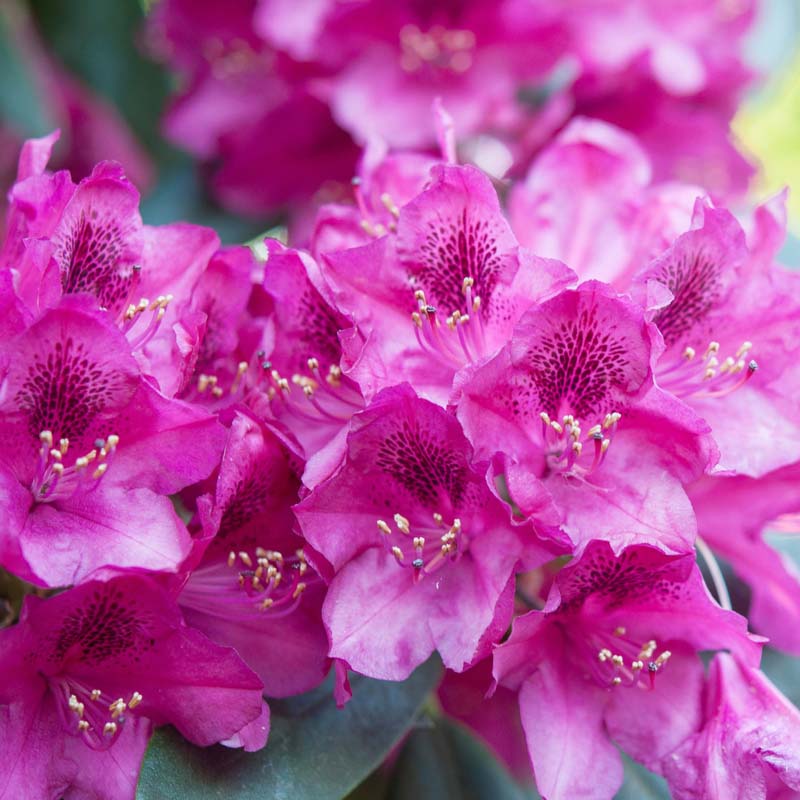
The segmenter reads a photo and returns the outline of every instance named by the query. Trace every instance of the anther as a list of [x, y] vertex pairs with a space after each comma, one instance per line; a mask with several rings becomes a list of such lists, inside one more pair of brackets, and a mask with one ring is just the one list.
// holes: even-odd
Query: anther
[[80, 732], [87, 732], [90, 728], [89, 721], [82, 719], [80, 719], [77, 724], [77, 727]]
[[383, 520], [377, 520], [377, 526], [382, 533], [386, 535], [390, 535], [392, 533], [391, 529], [387, 523]]
[[132, 709], [139, 705], [142, 702], [143, 698], [142, 694], [137, 691], [134, 691], [128, 703], [128, 707]]
[[410, 533], [410, 524], [409, 520], [402, 515], [397, 512], [394, 516], [395, 523], [400, 531], [406, 534]]
[[402, 550], [397, 546], [392, 547], [392, 552], [396, 559], [401, 562], [405, 559]]
[[248, 567], [252, 567], [253, 565], [252, 559], [246, 551], [239, 551], [238, 555], [241, 561]]
[[117, 724], [114, 722], [107, 722], [104, 726], [103, 731], [104, 735], [108, 735], [112, 736], [116, 733], [117, 729]]
[[97, 689], [95, 689], [91, 691], [90, 697], [92, 701], [96, 701], [100, 698], [101, 694], [101, 690]]

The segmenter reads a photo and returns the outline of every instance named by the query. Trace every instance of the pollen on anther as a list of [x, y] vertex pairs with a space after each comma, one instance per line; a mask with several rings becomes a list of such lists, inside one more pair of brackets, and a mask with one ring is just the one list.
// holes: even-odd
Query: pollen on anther
[[104, 726], [103, 731], [104, 735], [108, 735], [112, 736], [116, 733], [117, 729], [117, 724], [114, 722], [107, 722]]

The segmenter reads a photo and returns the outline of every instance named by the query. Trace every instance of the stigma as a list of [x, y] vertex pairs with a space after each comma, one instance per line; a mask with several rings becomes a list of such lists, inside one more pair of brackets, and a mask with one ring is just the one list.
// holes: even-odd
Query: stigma
[[115, 696], [101, 689], [91, 688], [79, 680], [67, 677], [60, 681], [60, 691], [65, 703], [59, 706], [62, 719], [69, 731], [80, 736], [89, 747], [96, 750], [106, 749], [119, 737], [132, 713], [145, 699], [139, 691], [133, 691], [125, 696]]
[[55, 441], [52, 431], [45, 430], [40, 432], [39, 460], [31, 487], [35, 502], [40, 503], [66, 499], [78, 492], [91, 490], [99, 484], [110, 467], [119, 442], [119, 437], [114, 434], [95, 440], [93, 448], [70, 463], [70, 441], [66, 437]]
[[552, 472], [558, 472], [569, 476], [582, 477], [591, 473], [602, 464], [622, 416], [619, 412], [610, 412], [584, 432], [579, 420], [572, 414], [565, 414], [560, 421], [551, 418], [549, 414], [543, 410], [540, 414], [541, 426], [541, 434], [546, 455], [548, 469]]
[[735, 352], [722, 356], [720, 342], [711, 341], [700, 356], [695, 348], [688, 346], [681, 352], [680, 356], [669, 361], [659, 363], [656, 374], [657, 379], [661, 387], [682, 398], [718, 398], [726, 396], [741, 388], [751, 379], [758, 369], [758, 362], [749, 356], [754, 345], [749, 341], [743, 342]]
[[418, 309], [411, 314], [415, 334], [420, 348], [447, 365], [457, 369], [478, 359], [485, 354], [486, 349], [482, 301], [480, 296], [474, 294], [474, 278], [464, 277], [462, 283], [462, 292], [464, 296], [464, 305], [462, 309], [454, 309], [448, 314], [443, 314], [434, 306], [429, 303], [423, 290], [416, 290], [414, 296]]
[[466, 543], [460, 518], [455, 518], [448, 526], [439, 512], [433, 514], [432, 522], [412, 525], [411, 520], [399, 513], [394, 514], [391, 524], [382, 519], [377, 520], [377, 527], [385, 547], [391, 553], [398, 565], [412, 569], [414, 583], [426, 576], [432, 574], [450, 562], [458, 559], [465, 549]]

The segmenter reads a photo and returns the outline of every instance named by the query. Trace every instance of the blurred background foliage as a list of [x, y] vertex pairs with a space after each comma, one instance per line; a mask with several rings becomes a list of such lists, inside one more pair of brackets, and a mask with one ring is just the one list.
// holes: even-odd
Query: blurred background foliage
[[[66, 161], [62, 144], [59, 167], [69, 167], [81, 178], [96, 160], [119, 157], [142, 190], [144, 221], [154, 225], [182, 219], [215, 228], [225, 243], [245, 242], [280, 222], [275, 219], [237, 217], [219, 208], [205, 190], [202, 172], [189, 156], [169, 144], [160, 133], [160, 122], [174, 78], [148, 57], [142, 24], [151, 0], [0, 0], [0, 188], [4, 193], [14, 178], [19, 144], [61, 126], [66, 145], [72, 144]], [[759, 88], [748, 97], [733, 125], [744, 149], [761, 165], [752, 193], [753, 201], [790, 185], [790, 235], [782, 255], [786, 264], [800, 268], [800, 24], [800, 0], [764, 0], [762, 16], [748, 44], [748, 62], [764, 76]], [[464, 727], [448, 720], [430, 704], [407, 725], [405, 742], [349, 796], [353, 800], [495, 797], [533, 798], [534, 790], [517, 785], [484, 744]], [[800, 704], [800, 663], [768, 648], [763, 661], [767, 673], [794, 702]], [[664, 782], [626, 760], [626, 783], [617, 798], [627, 800], [668, 797]], [[332, 755], [353, 765], [362, 780], [375, 764], [351, 749], [338, 755], [334, 746]], [[746, 614], [749, 599], [746, 587], [727, 571], [736, 608]], [[774, 541], [788, 557], [800, 564], [800, 546], [791, 538], [779, 535]], [[159, 766], [157, 749], [144, 774], [161, 781], [161, 770], [171, 770], [169, 759]], [[189, 748], [166, 732], [159, 740], [161, 748]], [[319, 713], [330, 715], [330, 725], [342, 724], [327, 703]], [[13, 606], [27, 589], [4, 592]], [[60, 99], [66, 75], [69, 82], [69, 102]], [[110, 129], [116, 133], [110, 140], [105, 134]]]

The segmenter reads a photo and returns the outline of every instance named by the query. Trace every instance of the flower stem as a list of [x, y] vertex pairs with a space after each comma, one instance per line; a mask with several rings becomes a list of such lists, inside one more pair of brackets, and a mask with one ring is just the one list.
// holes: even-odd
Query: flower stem
[[718, 601], [721, 607], [726, 610], [732, 610], [731, 602], [726, 583], [718, 563], [711, 550], [705, 542], [698, 536], [696, 539], [696, 545], [698, 552], [702, 555], [713, 581]]

